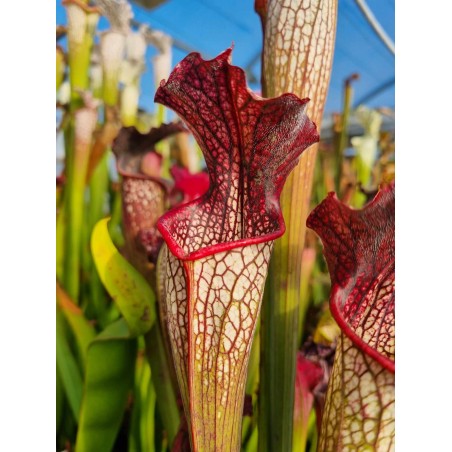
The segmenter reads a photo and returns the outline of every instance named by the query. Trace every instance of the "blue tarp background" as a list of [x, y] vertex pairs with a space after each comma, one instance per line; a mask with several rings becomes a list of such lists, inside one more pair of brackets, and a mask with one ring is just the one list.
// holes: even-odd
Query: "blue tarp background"
[[[248, 77], [250, 88], [260, 91], [260, 53], [262, 46], [262, 38], [260, 22], [254, 10], [254, 0], [170, 0], [151, 11], [133, 3], [134, 19], [153, 28], [162, 30], [187, 48], [198, 51], [206, 58], [212, 58], [234, 42], [233, 63], [248, 70]], [[360, 73], [360, 79], [354, 83], [356, 103], [371, 93], [385, 87], [380, 93], [365, 103], [369, 106], [394, 108], [394, 57], [374, 32], [362, 14], [354, 0], [339, 0], [338, 24], [332, 77], [325, 111], [326, 115], [342, 109], [342, 88], [344, 79], [354, 72]], [[388, 35], [394, 40], [394, 0], [366, 0], [369, 6]], [[146, 110], [153, 110], [153, 99], [155, 88], [151, 71], [149, 68], [142, 78], [142, 94], [139, 104]], [[66, 17], [64, 8], [58, 0], [57, 7], [57, 24], [66, 24]], [[173, 66], [188, 53], [175, 46], [173, 52]], [[98, 25], [101, 30], [108, 27], [108, 21], [103, 17]], [[147, 62], [154, 52], [153, 48], [148, 48]]]

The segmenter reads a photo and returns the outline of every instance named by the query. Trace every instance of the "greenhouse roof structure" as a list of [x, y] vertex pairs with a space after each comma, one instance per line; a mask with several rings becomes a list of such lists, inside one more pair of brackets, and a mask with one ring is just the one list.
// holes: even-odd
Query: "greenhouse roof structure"
[[[173, 66], [191, 51], [200, 52], [205, 59], [210, 59], [234, 43], [233, 63], [246, 69], [249, 86], [256, 91], [260, 90], [262, 35], [260, 20], [254, 9], [254, 0], [230, 0], [226, 2], [218, 0], [137, 0], [132, 3], [134, 18], [133, 25], [146, 24], [152, 29], [160, 30], [173, 37]], [[336, 44], [331, 82], [325, 110], [326, 116], [342, 110], [342, 96], [344, 80], [354, 73], [359, 74], [359, 79], [354, 84], [354, 95], [353, 106], [363, 102], [368, 106], [394, 108], [394, 54], [374, 30], [371, 24], [359, 6], [362, 0], [339, 0]], [[366, 0], [366, 4], [390, 41], [394, 42], [394, 0]], [[141, 103], [147, 110], [152, 109], [155, 88], [152, 74], [148, 73], [143, 76]], [[57, 6], [57, 24], [66, 24], [65, 9], [60, 2]], [[108, 22], [102, 17], [98, 28], [108, 28]], [[150, 47], [148, 51], [148, 59], [156, 51]]]

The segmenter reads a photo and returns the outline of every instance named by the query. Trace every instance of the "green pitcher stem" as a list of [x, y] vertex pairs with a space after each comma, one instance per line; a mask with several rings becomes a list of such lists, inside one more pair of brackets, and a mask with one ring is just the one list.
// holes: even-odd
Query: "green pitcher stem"
[[260, 336], [259, 332], [260, 324], [258, 321], [251, 349], [248, 367], [248, 372], [245, 390], [245, 394], [252, 397], [253, 412], [251, 416], [244, 416], [242, 424], [242, 445], [245, 444], [246, 439], [251, 436], [257, 425], [258, 415], [257, 399], [259, 386], [259, 375], [260, 353]]
[[303, 250], [302, 259], [300, 288], [300, 303], [299, 310], [298, 333], [298, 346], [301, 347], [305, 330], [304, 328], [305, 318], [309, 307], [310, 299], [310, 286], [311, 278], [316, 256], [315, 249], [309, 248], [308, 246]]
[[84, 198], [86, 167], [87, 162], [79, 158], [74, 160], [74, 170], [71, 178], [67, 182], [68, 193], [67, 204], [68, 208], [67, 213], [67, 219], [68, 221], [66, 231], [67, 236], [66, 245], [66, 263], [64, 273], [65, 283], [65, 287], [68, 293], [73, 300], [78, 300], [80, 287], [79, 274], [80, 264], [81, 241], [83, 222]]
[[150, 331], [145, 335], [146, 347], [146, 351], [151, 368], [152, 374], [152, 379], [157, 397], [156, 401], [158, 410], [165, 429], [167, 431], [169, 444], [171, 445], [179, 429], [180, 423], [180, 416], [176, 398], [176, 394], [172, 382], [169, 369], [170, 363], [167, 356], [162, 336], [162, 332], [160, 326], [160, 322], [156, 321]]
[[67, 178], [65, 198], [67, 221], [66, 228], [64, 282], [65, 288], [69, 295], [76, 303], [79, 299], [80, 285], [80, 269], [83, 228], [84, 204], [85, 189], [92, 135], [96, 124], [97, 112], [93, 106], [79, 109], [74, 114], [73, 124], [68, 128], [66, 147], [67, 153]]
[[[89, 183], [90, 198], [88, 216], [89, 237], [91, 237], [92, 230], [96, 223], [105, 216], [105, 208], [106, 194], [108, 190], [109, 179], [108, 168], [108, 151], [104, 156], [97, 166], [93, 173]], [[92, 261], [91, 254], [87, 253], [90, 258], [90, 301], [101, 326], [106, 327], [105, 311], [107, 307], [107, 299], [105, 291], [99, 277], [95, 266]]]
[[89, 87], [89, 65], [95, 30], [99, 17], [96, 8], [90, 8], [82, 2], [78, 3], [70, 0], [64, 2], [67, 10], [68, 20], [68, 48], [69, 78], [71, 86], [71, 113], [74, 115], [65, 131], [66, 172], [65, 201], [65, 256], [63, 281], [68, 294], [75, 302], [79, 301], [80, 282], [79, 278], [83, 220], [85, 180], [89, 156], [90, 141], [87, 137], [90, 131], [90, 124], [85, 132], [82, 142], [76, 136], [75, 130], [77, 126], [77, 110], [84, 105], [81, 94]]
[[262, 310], [261, 335], [262, 348], [261, 356], [260, 391], [261, 398], [259, 422], [259, 450], [263, 452], [292, 450], [295, 365], [295, 352], [297, 348], [298, 313], [299, 294], [294, 287], [290, 288], [287, 282], [288, 266], [287, 251], [289, 242], [287, 235], [281, 238], [279, 252], [275, 253], [276, 247], [270, 263], [269, 275], [264, 295]]
[[78, 302], [79, 283], [78, 278], [79, 262], [78, 253], [73, 254], [74, 250], [77, 246], [77, 240], [74, 236], [74, 231], [78, 222], [76, 212], [73, 213], [74, 207], [74, 197], [73, 193], [75, 184], [74, 179], [74, 124], [72, 119], [65, 131], [65, 170], [66, 180], [64, 192], [64, 209], [63, 218], [65, 222], [64, 229], [64, 259], [63, 276], [64, 286], [70, 297], [76, 302]]
[[340, 193], [341, 188], [342, 168], [344, 152], [348, 143], [348, 133], [350, 110], [353, 94], [353, 89], [351, 83], [359, 78], [358, 74], [353, 74], [345, 80], [344, 87], [344, 98], [341, 127], [341, 130], [336, 151], [336, 181], [335, 179], [336, 187], [336, 192]]
[[[162, 178], [170, 178], [171, 176], [169, 171], [171, 163], [170, 158], [170, 151], [169, 144], [167, 140], [162, 140], [156, 145], [156, 149], [160, 152], [163, 158], [162, 161]], [[156, 125], [157, 127], [164, 123], [166, 119], [166, 108], [162, 105], [157, 105], [157, 112], [156, 116], [157, 118]]]
[[122, 209], [121, 188], [111, 191], [112, 202], [111, 205], [111, 218], [108, 227], [109, 227], [109, 231], [113, 241], [118, 248], [122, 247], [124, 244], [124, 239], [121, 228], [122, 220]]
[[[270, 265], [262, 312], [261, 327], [261, 348], [259, 427], [259, 451], [292, 452], [293, 421], [296, 353], [298, 347], [300, 295], [302, 272], [302, 255], [306, 230], [305, 223], [310, 207], [310, 200], [317, 150], [318, 146], [314, 145], [303, 153], [297, 166], [288, 178], [281, 195], [281, 205], [286, 227], [285, 235], [276, 241]], [[337, 0], [320, 0], [316, 2], [295, 2], [291, 0], [270, 0], [255, 3], [262, 20], [264, 32], [264, 43], [262, 67], [263, 96], [274, 97], [284, 93], [293, 93], [302, 98], [311, 98], [305, 113], [317, 124], [320, 131], [332, 66], [337, 14]]]

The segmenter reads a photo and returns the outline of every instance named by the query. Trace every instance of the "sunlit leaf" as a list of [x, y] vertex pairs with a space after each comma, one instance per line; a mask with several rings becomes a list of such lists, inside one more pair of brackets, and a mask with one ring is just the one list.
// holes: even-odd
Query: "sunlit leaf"
[[115, 247], [110, 237], [107, 226], [109, 219], [102, 219], [96, 225], [92, 233], [91, 244], [92, 254], [101, 280], [108, 292], [115, 302], [126, 321], [132, 335], [138, 335], [143, 334], [150, 329], [155, 319], [155, 295], [142, 275], [125, 259], [121, 255]]
[[88, 350], [87, 363], [84, 386], [83, 400], [81, 409], [79, 427], [76, 442], [76, 452], [110, 452], [112, 448], [119, 430], [133, 382], [137, 346], [124, 319], [121, 319], [109, 326], [93, 340]]
[[82, 358], [82, 364], [85, 365], [88, 348], [88, 346], [96, 334], [93, 325], [89, 323], [87, 319], [85, 318], [81, 309], [76, 305], [73, 302], [57, 282], [56, 288], [57, 298], [57, 303], [64, 315], [75, 337], [80, 354]]

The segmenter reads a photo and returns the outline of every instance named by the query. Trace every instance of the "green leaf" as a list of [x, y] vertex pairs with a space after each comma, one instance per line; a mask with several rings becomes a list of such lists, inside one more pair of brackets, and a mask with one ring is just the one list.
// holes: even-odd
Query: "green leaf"
[[112, 298], [113, 298], [127, 323], [132, 336], [137, 336], [149, 331], [155, 320], [155, 295], [143, 276], [121, 255], [114, 245], [108, 231], [108, 218], [99, 221], [94, 228], [91, 239], [91, 248], [95, 264], [102, 282]]
[[57, 282], [56, 288], [57, 304], [69, 325], [76, 340], [83, 366], [85, 368], [88, 349], [89, 345], [96, 335], [94, 327], [88, 321], [84, 316], [82, 311], [69, 297]]
[[57, 369], [71, 410], [76, 420], [78, 421], [82, 396], [82, 378], [75, 358], [69, 345], [65, 332], [65, 327], [66, 327], [63, 315], [57, 307], [56, 330], [56, 347]]
[[153, 384], [151, 378], [151, 370], [147, 361], [143, 358], [142, 366], [137, 387], [138, 396], [140, 399], [140, 410], [138, 422], [139, 422], [139, 433], [141, 449], [143, 452], [153, 450], [154, 446], [155, 422], [155, 408], [156, 396]]
[[142, 452], [142, 447], [140, 433], [140, 425], [142, 405], [142, 385], [143, 377], [146, 377], [145, 373], [148, 373], [147, 377], [150, 378], [150, 368], [145, 358], [142, 354], [138, 353], [136, 363], [134, 393], [134, 400], [129, 431], [129, 438], [128, 447], [129, 452]]
[[[105, 216], [105, 202], [107, 199], [109, 182], [108, 163], [108, 159], [111, 153], [107, 151], [91, 172], [93, 173], [89, 181], [90, 201], [87, 215], [89, 236], [91, 236], [92, 231], [96, 223]], [[95, 267], [91, 253], [86, 253], [89, 258], [89, 293], [90, 295], [88, 307], [101, 326], [101, 329], [105, 328], [109, 323], [106, 318], [106, 313], [109, 303], [109, 298], [105, 290]], [[86, 243], [89, 247], [89, 238]]]
[[64, 201], [58, 213], [56, 223], [56, 276], [59, 281], [64, 281], [64, 266], [65, 254], [64, 250], [65, 240], [65, 225], [66, 219], [65, 206]]
[[145, 335], [146, 347], [146, 351], [151, 369], [152, 384], [157, 396], [156, 402], [158, 411], [168, 438], [169, 444], [172, 444], [179, 430], [180, 422], [180, 417], [179, 410], [176, 399], [176, 394], [171, 375], [170, 367], [172, 364], [169, 360], [165, 350], [164, 342], [160, 325], [157, 321], [150, 331]]
[[64, 391], [62, 385], [61, 376], [60, 378], [59, 373], [57, 369], [56, 372], [56, 432], [58, 433], [60, 429], [61, 423], [63, 418], [64, 400]]
[[93, 340], [88, 350], [85, 384], [78, 432], [76, 442], [76, 452], [108, 452], [112, 449], [121, 424], [130, 391], [133, 384], [137, 345], [124, 319], [121, 319], [109, 326]]

